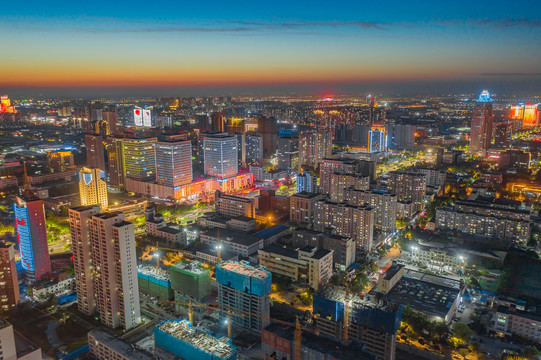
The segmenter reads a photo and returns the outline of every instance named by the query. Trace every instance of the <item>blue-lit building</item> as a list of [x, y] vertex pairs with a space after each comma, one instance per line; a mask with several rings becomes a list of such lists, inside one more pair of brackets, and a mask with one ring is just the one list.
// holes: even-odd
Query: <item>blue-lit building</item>
[[15, 219], [19, 249], [21, 257], [21, 263], [26, 280], [31, 281], [39, 280], [51, 272], [51, 267], [48, 247], [44, 208], [43, 201], [34, 196], [27, 195], [16, 197], [16, 204], [14, 204]]
[[370, 132], [369, 130], [368, 152], [371, 153], [383, 152], [387, 151], [388, 144], [387, 133], [384, 126], [372, 125]]
[[317, 193], [317, 176], [308, 171], [303, 171], [301, 174], [297, 175], [297, 193], [304, 192], [302, 191], [309, 193]]
[[189, 321], [185, 320], [175, 321], [177, 320], [165, 320], [154, 327], [154, 333], [155, 345], [160, 347], [177, 356], [183, 359], [198, 360], [233, 360], [237, 359], [237, 352], [230, 339], [224, 338], [219, 339], [210, 335], [194, 329]]
[[271, 290], [272, 280], [271, 273], [261, 266], [255, 267], [244, 261], [227, 261], [216, 266], [216, 280], [218, 284], [218, 301], [220, 308], [224, 311], [238, 309], [244, 311], [244, 316], [232, 316], [231, 321], [238, 326], [254, 330], [259, 331], [269, 323], [269, 319], [249, 315], [252, 314], [257, 314], [268, 318], [270, 314], [270, 305], [269, 294]]

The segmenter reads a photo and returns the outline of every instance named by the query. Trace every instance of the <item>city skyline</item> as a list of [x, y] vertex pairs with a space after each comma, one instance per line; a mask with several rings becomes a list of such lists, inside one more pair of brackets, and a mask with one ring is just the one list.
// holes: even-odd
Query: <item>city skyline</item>
[[296, 92], [326, 92], [353, 93], [375, 91], [408, 92], [422, 84], [423, 91], [446, 92], [491, 88], [494, 92], [511, 91], [537, 91], [541, 89], [540, 42], [541, 18], [527, 14], [526, 9], [536, 6], [534, 1], [524, 1], [518, 4], [438, 4], [424, 2], [414, 7], [404, 4], [379, 5], [311, 3], [281, 4], [191, 4], [183, 6], [165, 3], [153, 4], [151, 9], [133, 4], [97, 4], [89, 9], [78, 4], [52, 3], [45, 9], [15, 3], [5, 4], [0, 29], [7, 40], [1, 55], [0, 87], [13, 94], [89, 95], [97, 93], [147, 95], [193, 94], [200, 95]]

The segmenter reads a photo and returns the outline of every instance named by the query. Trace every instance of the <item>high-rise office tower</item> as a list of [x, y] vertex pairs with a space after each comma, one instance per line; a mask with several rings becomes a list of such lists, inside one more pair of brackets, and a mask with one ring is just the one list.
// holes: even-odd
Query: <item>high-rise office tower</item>
[[16, 266], [14, 248], [13, 246], [0, 241], [0, 284], [2, 284], [0, 287], [0, 313], [12, 310], [20, 301], [18, 278]]
[[506, 148], [507, 146], [508, 148], [511, 143], [511, 126], [509, 122], [508, 121], [504, 121], [495, 125], [495, 144], [497, 147], [501, 147]]
[[198, 134], [197, 141], [198, 141], [197, 146], [198, 157], [197, 162], [201, 167], [204, 167], [204, 149], [203, 145], [204, 143], [204, 139], [207, 137], [224, 136], [228, 136], [228, 133], [224, 132], [201, 132]]
[[488, 91], [484, 90], [477, 100], [477, 105], [471, 121], [471, 128], [469, 152], [473, 155], [482, 156], [486, 156], [486, 151], [490, 146], [492, 138], [493, 112], [492, 100]]
[[152, 181], [156, 180], [156, 171], [155, 148], [156, 138], [122, 138], [122, 150], [124, 178], [129, 178], [141, 181]]
[[246, 135], [246, 164], [249, 165], [261, 166], [263, 158], [263, 139], [261, 135], [254, 134], [250, 135]]
[[289, 171], [297, 171], [299, 166], [299, 138], [296, 136], [282, 136], [278, 138], [277, 161], [277, 168]]
[[47, 158], [49, 169], [54, 172], [62, 172], [66, 171], [69, 167], [74, 166], [74, 159], [73, 155], [71, 151], [60, 151], [56, 152], [47, 152]]
[[87, 315], [91, 315], [95, 312], [96, 308], [94, 289], [94, 280], [92, 266], [91, 246], [89, 232], [89, 226], [88, 222], [91, 217], [99, 214], [100, 210], [99, 206], [82, 206], [69, 209], [70, 226], [73, 254], [74, 272], [77, 297], [78, 310]]
[[306, 166], [314, 168], [318, 167], [320, 160], [330, 156], [332, 153], [332, 135], [330, 131], [324, 130], [307, 130], [299, 133], [299, 158], [300, 166]]
[[104, 142], [104, 139], [101, 135], [87, 134], [85, 136], [86, 153], [87, 159], [87, 166], [91, 168], [98, 168], [105, 171], [106, 170], [105, 165]]
[[51, 272], [51, 266], [48, 247], [44, 206], [42, 200], [30, 194], [16, 197], [16, 204], [14, 204], [15, 219], [22, 267], [26, 279], [30, 281], [41, 279]]
[[124, 221], [124, 214], [119, 212], [94, 215], [88, 219], [90, 247], [93, 275], [93, 283], [96, 307], [102, 323], [109, 327], [129, 329], [141, 323], [135, 245], [134, 224]]
[[276, 119], [262, 116], [258, 118], [258, 125], [257, 132], [262, 136], [263, 142], [263, 153], [264, 157], [269, 156], [275, 153], [277, 148], [278, 136], [278, 128], [277, 124]]
[[185, 136], [180, 135], [176, 136], [169, 136], [159, 139], [155, 146], [156, 172], [156, 182], [170, 186], [178, 186], [188, 184], [193, 180], [192, 163], [192, 146], [191, 141], [185, 140]]
[[91, 205], [99, 205], [103, 209], [107, 209], [108, 203], [107, 185], [105, 181], [105, 172], [100, 169], [83, 167], [79, 173], [79, 180], [80, 202], [82, 206]]
[[[237, 309], [244, 310], [244, 317], [232, 316], [231, 319], [236, 325], [252, 330], [259, 331], [269, 323], [270, 305], [269, 294], [271, 290], [271, 273], [261, 266], [253, 267], [247, 262], [226, 261], [216, 266], [216, 281], [218, 285], [218, 301], [220, 308], [223, 312], [229, 309]], [[250, 314], [257, 314], [263, 317], [253, 316]]]
[[388, 147], [392, 149], [412, 149], [415, 145], [415, 136], [416, 126], [414, 125], [397, 124], [393, 123], [385, 123], [385, 128], [388, 134]]
[[235, 135], [233, 135], [237, 137], [237, 141], [238, 147], [237, 145], [238, 155], [238, 167], [241, 168], [245, 168], [246, 166], [246, 133], [242, 132], [243, 133], [235, 133]]
[[238, 172], [238, 163], [237, 138], [234, 136], [227, 136], [222, 135], [218, 136], [208, 136], [203, 139], [204, 163], [204, 174], [221, 178], [226, 178], [236, 176]]
[[107, 137], [106, 144], [107, 155], [108, 161], [108, 168], [109, 186], [117, 190], [123, 189], [124, 185], [123, 155], [122, 148], [122, 139], [114, 137]]

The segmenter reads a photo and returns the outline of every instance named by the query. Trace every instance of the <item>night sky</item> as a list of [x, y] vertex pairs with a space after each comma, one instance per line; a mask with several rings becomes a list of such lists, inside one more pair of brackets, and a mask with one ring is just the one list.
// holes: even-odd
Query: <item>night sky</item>
[[300, 91], [317, 92], [333, 91], [354, 93], [371, 89], [400, 92], [444, 92], [465, 91], [476, 92], [490, 85], [497, 91], [541, 91], [541, 6], [538, 1], [435, 1], [356, 1], [330, 2], [242, 1], [228, 2], [198, 1], [134, 1], [130, 2], [80, 1], [10, 1], [2, 3], [0, 13], [0, 92], [24, 93], [34, 91], [59, 94], [122, 93], [128, 88], [149, 94], [153, 91], [197, 94]]

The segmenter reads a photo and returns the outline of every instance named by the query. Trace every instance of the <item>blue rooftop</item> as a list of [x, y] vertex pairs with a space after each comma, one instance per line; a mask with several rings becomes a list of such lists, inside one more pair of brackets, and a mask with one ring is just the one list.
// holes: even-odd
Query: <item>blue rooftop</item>
[[266, 239], [282, 232], [288, 229], [289, 229], [289, 227], [285, 225], [277, 224], [256, 233], [254, 235], [261, 238]]

